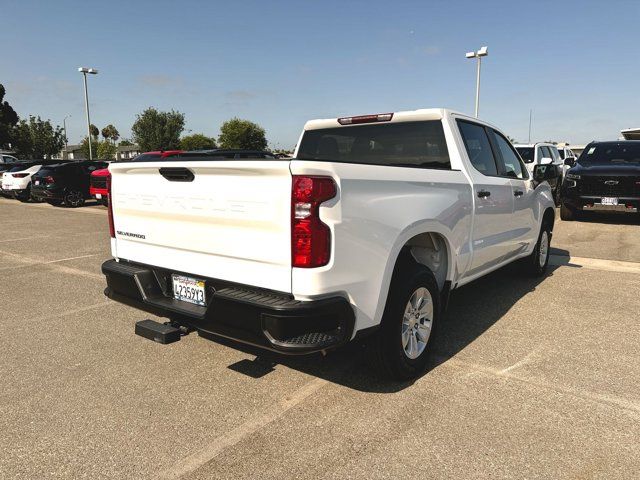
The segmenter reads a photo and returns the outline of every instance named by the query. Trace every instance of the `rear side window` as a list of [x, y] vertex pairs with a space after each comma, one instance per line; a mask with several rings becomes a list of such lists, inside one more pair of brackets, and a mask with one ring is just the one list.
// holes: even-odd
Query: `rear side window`
[[533, 163], [534, 159], [534, 149], [531, 147], [517, 147], [516, 149], [525, 163]]
[[497, 176], [497, 167], [493, 153], [485, 128], [479, 125], [459, 120], [458, 124], [465, 146], [468, 155], [473, 167], [481, 173], [488, 176]]
[[441, 121], [385, 123], [312, 130], [306, 131], [302, 138], [298, 152], [297, 158], [303, 160], [313, 160], [391, 166], [400, 166], [445, 169], [451, 168], [448, 150]]

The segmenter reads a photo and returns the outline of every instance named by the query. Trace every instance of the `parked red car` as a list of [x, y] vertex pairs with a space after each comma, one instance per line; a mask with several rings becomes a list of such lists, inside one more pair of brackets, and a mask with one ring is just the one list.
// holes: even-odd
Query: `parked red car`
[[[92, 172], [90, 180], [90, 195], [95, 198], [106, 206], [108, 203], [107, 178], [109, 177], [109, 173], [108, 169], [103, 169]], [[181, 150], [169, 150], [165, 151], [155, 151], [143, 153], [136, 157], [136, 159], [143, 159], [147, 160], [162, 159], [173, 156], [178, 155], [184, 151]]]

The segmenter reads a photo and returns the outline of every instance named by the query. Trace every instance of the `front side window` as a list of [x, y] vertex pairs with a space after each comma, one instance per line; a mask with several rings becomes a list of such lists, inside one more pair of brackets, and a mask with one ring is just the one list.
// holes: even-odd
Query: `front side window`
[[492, 130], [492, 133], [504, 166], [504, 175], [509, 177], [522, 179], [524, 178], [523, 169], [517, 154], [513, 151], [513, 147], [511, 145], [502, 135], [497, 132]]
[[560, 157], [560, 159], [563, 159], [564, 161], [565, 155], [565, 150], [563, 149], [558, 149], [558, 153]]
[[458, 121], [459, 128], [465, 145], [466, 150], [473, 167], [481, 173], [488, 176], [497, 176], [497, 167], [493, 153], [485, 128], [479, 125], [463, 121]]
[[441, 120], [428, 121], [387, 123], [380, 123], [311, 130], [304, 132], [296, 159], [377, 165], [451, 169], [448, 151]]

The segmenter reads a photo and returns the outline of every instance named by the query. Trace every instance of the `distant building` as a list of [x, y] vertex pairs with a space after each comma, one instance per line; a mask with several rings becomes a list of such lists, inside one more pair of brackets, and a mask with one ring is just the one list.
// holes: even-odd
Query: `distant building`
[[82, 145], [78, 144], [70, 144], [64, 147], [63, 147], [61, 151], [57, 154], [51, 157], [55, 159], [74, 160], [80, 160], [85, 158], [81, 150]]
[[[83, 160], [87, 158], [82, 151], [82, 144], [70, 144], [64, 148], [57, 154], [52, 157], [56, 159], [75, 160]], [[123, 160], [130, 159], [141, 153], [139, 146], [135, 145], [129, 146], [118, 146], [117, 148], [115, 160]], [[94, 150], [94, 158], [98, 158], [96, 156]]]
[[116, 160], [123, 160], [130, 159], [142, 153], [138, 145], [132, 145], [128, 146], [117, 146]]

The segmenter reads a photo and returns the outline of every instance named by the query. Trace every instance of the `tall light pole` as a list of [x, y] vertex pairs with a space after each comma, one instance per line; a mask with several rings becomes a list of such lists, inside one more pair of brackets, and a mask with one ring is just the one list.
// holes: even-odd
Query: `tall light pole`
[[93, 68], [79, 67], [78, 70], [79, 72], [83, 73], [84, 81], [84, 89], [85, 101], [87, 124], [88, 133], [89, 155], [91, 161], [92, 159], [92, 150], [90, 121], [89, 104], [88, 100], [87, 79], [87, 74], [97, 74], [98, 70]]
[[71, 117], [71, 115], [66, 115], [63, 120], [63, 124], [65, 139], [65, 151], [68, 147], [68, 140], [66, 124], [66, 119]]
[[466, 58], [477, 58], [477, 72], [476, 87], [475, 110], [475, 117], [477, 118], [479, 114], [479, 107], [480, 85], [481, 63], [481, 58], [488, 55], [488, 47], [483, 45], [478, 51], [474, 52], [470, 52], [466, 53]]

